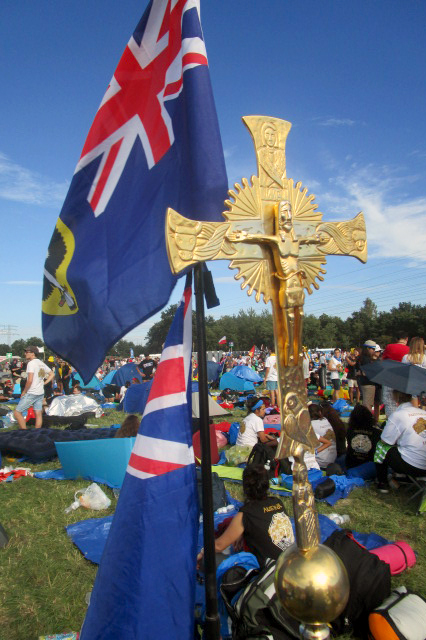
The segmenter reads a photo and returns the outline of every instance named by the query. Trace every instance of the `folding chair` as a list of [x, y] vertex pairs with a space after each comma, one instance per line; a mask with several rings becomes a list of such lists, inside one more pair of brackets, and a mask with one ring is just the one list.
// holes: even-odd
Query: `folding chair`
[[412, 500], [420, 495], [419, 506], [417, 510], [417, 515], [421, 514], [420, 513], [420, 508], [424, 499], [426, 496], [426, 473], [425, 476], [407, 476], [411, 482], [411, 486], [414, 490], [413, 494], [408, 501]]

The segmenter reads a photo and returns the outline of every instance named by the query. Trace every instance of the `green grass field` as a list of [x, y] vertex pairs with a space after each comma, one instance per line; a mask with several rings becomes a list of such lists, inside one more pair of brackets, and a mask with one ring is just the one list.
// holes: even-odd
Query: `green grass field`
[[[86, 560], [74, 546], [66, 534], [64, 526], [83, 519], [108, 515], [114, 512], [116, 500], [111, 490], [103, 487], [113, 504], [107, 511], [95, 512], [80, 508], [66, 515], [63, 510], [72, 503], [75, 490], [86, 487], [90, 482], [83, 480], [68, 481], [40, 480], [26, 476], [12, 483], [0, 483], [0, 521], [10, 538], [8, 545], [0, 550], [0, 640], [36, 640], [41, 635], [80, 630], [86, 609], [86, 594], [91, 591], [97, 567]], [[332, 508], [322, 503], [317, 504], [319, 511], [326, 514], [333, 512], [350, 514], [350, 526], [359, 531], [366, 532], [373, 531], [389, 539], [402, 539], [408, 541], [418, 554], [417, 565], [392, 581], [395, 586], [404, 584], [426, 598], [426, 565], [425, 516], [415, 516], [416, 505], [408, 500], [409, 494], [402, 490], [383, 496], [372, 487], [353, 491], [347, 499], [339, 502]], [[110, 411], [103, 418], [91, 421], [100, 427], [123, 421], [123, 414]], [[32, 471], [59, 468], [57, 460], [44, 464], [28, 465]], [[241, 486], [228, 485], [235, 497], [241, 497]], [[291, 499], [284, 499], [285, 506], [291, 515]]]

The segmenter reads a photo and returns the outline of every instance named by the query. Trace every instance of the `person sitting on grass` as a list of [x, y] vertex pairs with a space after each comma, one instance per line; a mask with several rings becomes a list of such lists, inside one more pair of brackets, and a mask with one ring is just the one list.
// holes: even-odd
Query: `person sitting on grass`
[[[244, 470], [242, 479], [243, 483], [244, 503], [239, 512], [232, 520], [224, 533], [215, 540], [215, 553], [221, 553], [232, 544], [239, 549], [243, 546], [256, 556], [260, 565], [264, 565], [267, 558], [277, 559], [282, 552], [294, 543], [294, 535], [291, 522], [279, 498], [268, 496], [269, 484], [268, 474], [263, 465], [248, 465]], [[199, 568], [204, 555], [204, 549], [197, 555], [197, 568]]]
[[346, 454], [345, 463], [347, 469], [356, 467], [368, 462], [372, 462], [374, 458], [374, 454], [377, 443], [380, 438], [381, 431], [378, 426], [373, 415], [369, 409], [359, 403], [352, 411], [349, 418], [348, 429], [346, 434], [348, 446]]
[[426, 476], [426, 411], [413, 405], [411, 395], [394, 390], [393, 397], [397, 405], [397, 409], [389, 417], [381, 435], [381, 439], [376, 448], [375, 458], [378, 483], [378, 488], [381, 493], [389, 493], [388, 474], [389, 467], [395, 472], [412, 476]]
[[278, 443], [277, 439], [274, 437], [265, 433], [263, 419], [265, 415], [265, 406], [262, 400], [256, 397], [252, 397], [247, 400], [247, 404], [248, 412], [240, 427], [236, 442], [236, 445], [241, 446], [253, 446], [260, 442], [270, 446], [276, 447]]
[[320, 405], [323, 416], [328, 420], [334, 432], [337, 452], [337, 458], [339, 458], [345, 454], [347, 446], [346, 441], [346, 426], [340, 417], [339, 412], [326, 401], [322, 401]]
[[115, 434], [114, 438], [136, 437], [139, 429], [140, 423], [140, 419], [137, 415], [133, 414], [129, 414], [125, 419]]
[[324, 470], [331, 464], [335, 462], [337, 455], [335, 436], [333, 429], [329, 421], [324, 416], [320, 407], [316, 404], [312, 404], [308, 407], [313, 429], [321, 445], [315, 450], [315, 457], [320, 469]]

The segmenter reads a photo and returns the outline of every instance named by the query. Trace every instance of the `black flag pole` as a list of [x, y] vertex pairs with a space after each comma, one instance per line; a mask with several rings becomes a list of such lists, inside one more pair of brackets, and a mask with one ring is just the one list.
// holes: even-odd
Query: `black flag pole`
[[204, 555], [206, 609], [204, 635], [207, 640], [220, 640], [220, 621], [218, 610], [216, 576], [215, 544], [211, 462], [210, 435], [208, 401], [207, 360], [206, 355], [205, 321], [204, 304], [204, 285], [203, 264], [197, 264], [194, 268], [194, 280], [195, 286], [198, 368], [199, 404], [200, 430], [203, 519]]

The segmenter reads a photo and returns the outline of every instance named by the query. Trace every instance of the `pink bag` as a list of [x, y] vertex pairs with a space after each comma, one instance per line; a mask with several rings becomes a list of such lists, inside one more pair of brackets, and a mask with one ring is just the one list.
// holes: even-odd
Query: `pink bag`
[[281, 424], [281, 416], [278, 414], [271, 414], [273, 415], [269, 415], [265, 416], [263, 420], [264, 424]]
[[401, 574], [406, 569], [412, 567], [416, 564], [416, 556], [414, 551], [408, 543], [404, 541], [395, 541], [395, 542], [369, 551], [376, 555], [390, 566], [391, 576]]
[[224, 448], [228, 443], [228, 441], [225, 435], [219, 431], [216, 431], [216, 437], [217, 445], [218, 449]]

